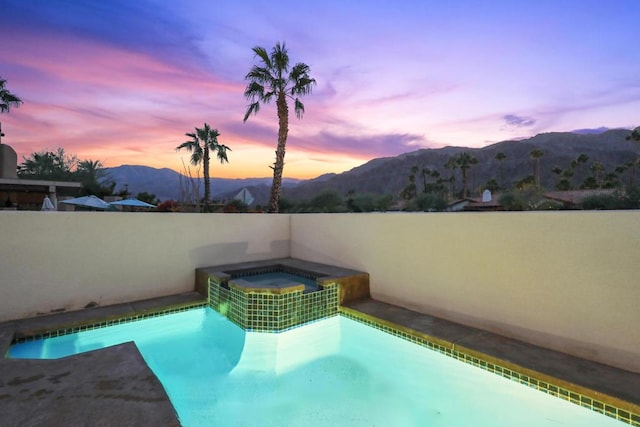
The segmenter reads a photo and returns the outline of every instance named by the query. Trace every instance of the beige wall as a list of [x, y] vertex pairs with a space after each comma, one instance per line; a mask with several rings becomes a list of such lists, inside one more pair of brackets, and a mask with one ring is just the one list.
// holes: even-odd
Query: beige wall
[[496, 332], [594, 360], [640, 372], [640, 211], [574, 212], [384, 214], [294, 215], [291, 222], [291, 257], [360, 269], [370, 273], [372, 296], [376, 299]]
[[370, 272], [372, 296], [377, 299], [496, 332], [640, 373], [640, 211], [630, 212], [568, 212], [401, 214], [210, 215], [190, 214], [55, 212], [0, 212], [0, 320], [24, 317], [61, 308], [77, 310], [93, 300], [103, 305], [193, 290], [195, 269], [212, 265], [291, 256]]
[[78, 309], [93, 301], [103, 305], [185, 292], [194, 289], [195, 268], [229, 263], [289, 256], [289, 218], [285, 216], [226, 214], [213, 215], [158, 213], [50, 212], [0, 212], [0, 321], [29, 316], [61, 308]]

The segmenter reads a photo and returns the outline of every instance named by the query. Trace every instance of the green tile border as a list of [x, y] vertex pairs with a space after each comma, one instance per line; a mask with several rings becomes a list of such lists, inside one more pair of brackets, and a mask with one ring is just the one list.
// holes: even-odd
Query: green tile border
[[227, 289], [221, 281], [210, 278], [209, 283], [207, 301], [212, 309], [222, 314], [234, 323], [249, 332], [258, 332], [277, 333], [292, 329], [302, 325], [338, 314], [339, 294], [339, 285], [335, 283], [324, 284], [321, 290], [305, 293], [303, 287], [290, 287], [286, 289], [280, 289], [276, 292], [270, 289], [245, 288], [237, 284], [231, 284]]
[[475, 351], [458, 347], [453, 344], [404, 327], [340, 305], [338, 313], [342, 316], [435, 351], [463, 362], [548, 394], [626, 423], [636, 427], [640, 427], [640, 411], [636, 411], [625, 406], [636, 406], [612, 397], [606, 396], [600, 393], [577, 386], [573, 387], [560, 380], [520, 367], [515, 366], [492, 357]]
[[184, 305], [177, 307], [169, 308], [121, 317], [119, 318], [85, 324], [56, 330], [48, 331], [43, 333], [21, 336], [18, 332], [10, 344], [15, 344], [34, 341], [41, 339], [52, 338], [71, 334], [86, 331], [142, 320], [149, 318], [158, 317], [191, 310], [195, 309], [208, 307], [207, 302], [198, 302], [192, 304]]

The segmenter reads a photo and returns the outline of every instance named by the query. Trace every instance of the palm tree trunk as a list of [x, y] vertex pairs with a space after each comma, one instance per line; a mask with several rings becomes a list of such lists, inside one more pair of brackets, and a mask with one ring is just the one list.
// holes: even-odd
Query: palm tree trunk
[[467, 169], [465, 168], [461, 168], [462, 174], [462, 183], [463, 187], [462, 198], [465, 199], [467, 198]]
[[273, 178], [268, 212], [273, 213], [279, 213], [279, 202], [281, 193], [282, 177], [284, 165], [285, 150], [288, 132], [288, 108], [284, 92], [281, 92], [278, 97], [277, 104], [277, 110], [279, 121], [278, 141], [275, 162], [273, 168], [274, 173]]
[[210, 160], [209, 149], [205, 140], [203, 157], [203, 161], [204, 191], [204, 202], [205, 212], [209, 212], [210, 196], [210, 183], [209, 168]]

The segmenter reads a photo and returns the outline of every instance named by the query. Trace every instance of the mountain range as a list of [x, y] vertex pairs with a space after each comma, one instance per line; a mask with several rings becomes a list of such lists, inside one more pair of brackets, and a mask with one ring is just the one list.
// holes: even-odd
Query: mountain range
[[[559, 177], [552, 172], [554, 168], [565, 170], [574, 162], [572, 181], [577, 188], [584, 178], [591, 174], [591, 166], [598, 161], [604, 168], [603, 174], [613, 172], [615, 168], [635, 160], [637, 149], [633, 142], [625, 139], [631, 133], [623, 128], [600, 132], [561, 132], [543, 133], [527, 139], [501, 142], [480, 148], [448, 147], [433, 149], [422, 149], [392, 157], [374, 159], [348, 171], [338, 174], [327, 174], [308, 180], [284, 179], [282, 197], [294, 200], [309, 199], [322, 192], [334, 191], [344, 195], [348, 192], [398, 195], [409, 182], [409, 176], [413, 167], [418, 167], [417, 184], [421, 189], [423, 169], [437, 170], [441, 177], [449, 177], [452, 172], [444, 166], [450, 158], [466, 151], [478, 160], [470, 169], [468, 176], [471, 195], [478, 195], [483, 185], [492, 178], [498, 181], [501, 187], [510, 188], [527, 176], [534, 174], [534, 162], [529, 154], [534, 150], [539, 150], [544, 154], [539, 160], [541, 186], [552, 190]], [[129, 191], [134, 195], [140, 192], [154, 193], [160, 200], [180, 200], [181, 187], [187, 178], [170, 169], [156, 169], [144, 166], [125, 165], [106, 169], [110, 180], [117, 182], [116, 191], [127, 185]], [[267, 204], [269, 196], [271, 177], [259, 178], [229, 179], [211, 178], [212, 198], [226, 200], [233, 198], [242, 188], [247, 188], [254, 196], [256, 204]], [[587, 156], [588, 160], [576, 166], [575, 160], [581, 155]], [[455, 171], [457, 186], [461, 186], [460, 171]], [[495, 158], [499, 152], [506, 155], [501, 162]]]

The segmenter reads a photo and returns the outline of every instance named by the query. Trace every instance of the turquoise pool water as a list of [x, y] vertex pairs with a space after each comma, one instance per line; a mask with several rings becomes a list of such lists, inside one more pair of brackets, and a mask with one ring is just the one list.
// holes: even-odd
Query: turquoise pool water
[[247, 333], [208, 307], [55, 338], [14, 345], [8, 356], [19, 358], [56, 358], [134, 340], [148, 364], [165, 386], [184, 426], [280, 426], [472, 426], [619, 426], [626, 424], [479, 369], [340, 316], [333, 317], [279, 334]]
[[274, 288], [289, 286], [296, 284], [302, 284], [306, 287], [304, 292], [312, 292], [320, 289], [315, 280], [285, 272], [274, 272], [270, 273], [265, 273], [240, 277], [240, 279], [252, 283], [255, 287]]

